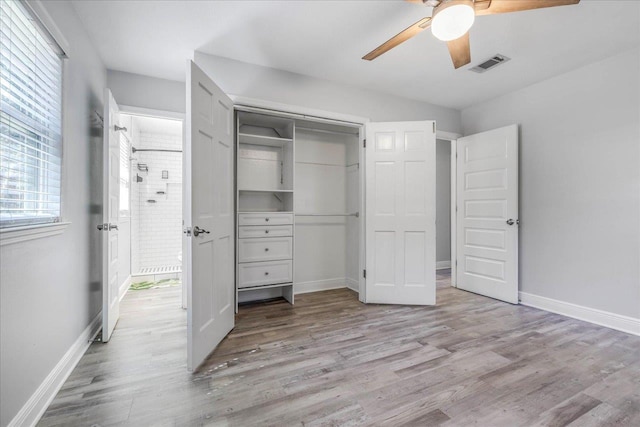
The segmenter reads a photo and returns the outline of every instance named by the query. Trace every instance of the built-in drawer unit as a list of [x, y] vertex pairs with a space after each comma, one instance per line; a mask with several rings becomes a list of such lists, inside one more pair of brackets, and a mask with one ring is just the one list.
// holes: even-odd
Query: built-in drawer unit
[[274, 212], [272, 213], [242, 213], [238, 215], [238, 226], [271, 225], [286, 225], [293, 224], [293, 213], [280, 213]]
[[274, 238], [265, 238], [239, 239], [238, 261], [241, 263], [261, 261], [292, 259], [293, 253], [293, 241], [292, 237], [278, 237]]
[[245, 288], [292, 282], [292, 275], [293, 271], [292, 264], [292, 260], [283, 260], [281, 261], [271, 261], [263, 262], [243, 263], [238, 265], [239, 275], [238, 288]]
[[238, 237], [241, 239], [251, 238], [270, 237], [274, 237], [293, 236], [293, 225], [271, 226], [260, 226], [240, 226], [238, 229]]

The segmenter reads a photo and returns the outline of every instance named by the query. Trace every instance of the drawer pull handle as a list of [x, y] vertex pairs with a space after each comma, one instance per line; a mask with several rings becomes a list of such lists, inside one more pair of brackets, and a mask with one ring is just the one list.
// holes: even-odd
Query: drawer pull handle
[[269, 248], [265, 248], [265, 252], [268, 252], [269, 250]]
[[265, 230], [265, 234], [269, 234], [269, 230]]
[[265, 272], [265, 275], [269, 275], [269, 272]]

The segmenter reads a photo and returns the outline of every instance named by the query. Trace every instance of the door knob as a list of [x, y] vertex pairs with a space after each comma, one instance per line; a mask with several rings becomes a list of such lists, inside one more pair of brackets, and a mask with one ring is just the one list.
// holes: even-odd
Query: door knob
[[210, 231], [203, 229], [202, 229], [197, 226], [196, 225], [193, 229], [193, 234], [196, 238], [199, 234], [210, 234]]
[[109, 231], [114, 229], [117, 230], [118, 230], [118, 226], [115, 224], [110, 224], [109, 223], [108, 228]]
[[513, 219], [509, 219], [506, 221], [507, 225], [511, 225], [510, 226], [516, 223], [515, 222]]

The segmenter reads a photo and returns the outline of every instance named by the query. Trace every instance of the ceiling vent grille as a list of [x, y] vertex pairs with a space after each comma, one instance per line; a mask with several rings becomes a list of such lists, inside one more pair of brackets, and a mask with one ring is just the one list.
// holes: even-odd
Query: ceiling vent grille
[[499, 65], [509, 61], [511, 59], [501, 54], [496, 54], [496, 55], [472, 68], [470, 70], [477, 73], [483, 73], [498, 66]]

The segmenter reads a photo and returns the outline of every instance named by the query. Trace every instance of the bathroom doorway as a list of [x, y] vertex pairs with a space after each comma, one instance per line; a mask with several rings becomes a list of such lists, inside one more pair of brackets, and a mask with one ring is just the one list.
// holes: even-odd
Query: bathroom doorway
[[121, 113], [121, 122], [124, 129], [120, 133], [120, 217], [122, 241], [121, 249], [123, 277], [130, 277], [129, 284], [123, 283], [124, 292], [142, 292], [150, 290], [171, 289], [167, 294], [176, 296], [176, 306], [182, 306], [182, 207], [183, 201], [182, 174], [183, 123], [181, 119]]

